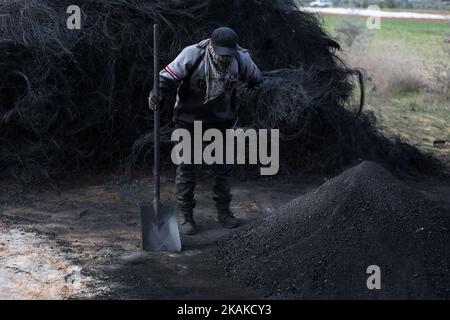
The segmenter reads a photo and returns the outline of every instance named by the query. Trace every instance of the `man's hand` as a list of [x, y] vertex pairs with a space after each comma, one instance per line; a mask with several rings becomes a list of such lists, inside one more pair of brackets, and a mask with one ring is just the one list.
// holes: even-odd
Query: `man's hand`
[[252, 90], [257, 90], [259, 86], [263, 83], [265, 79], [263, 78], [261, 81], [257, 82], [247, 82], [245, 85], [246, 88]]
[[155, 110], [157, 106], [157, 102], [156, 97], [153, 90], [150, 93], [148, 100], [149, 105], [149, 109], [153, 111]]

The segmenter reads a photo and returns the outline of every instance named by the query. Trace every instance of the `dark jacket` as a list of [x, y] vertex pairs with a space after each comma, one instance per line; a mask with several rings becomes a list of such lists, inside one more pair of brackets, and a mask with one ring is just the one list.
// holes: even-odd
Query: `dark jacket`
[[262, 82], [263, 78], [261, 72], [252, 60], [247, 50], [240, 47], [237, 54], [229, 65], [231, 79], [227, 89], [222, 95], [215, 99], [205, 103], [206, 88], [205, 73], [205, 49], [197, 45], [187, 46], [165, 69], [160, 72], [161, 90], [163, 98], [171, 88], [177, 88], [177, 96], [173, 118], [175, 122], [192, 123], [199, 120], [206, 124], [230, 122], [234, 120], [236, 116], [236, 89], [240, 81], [247, 83], [251, 86]]

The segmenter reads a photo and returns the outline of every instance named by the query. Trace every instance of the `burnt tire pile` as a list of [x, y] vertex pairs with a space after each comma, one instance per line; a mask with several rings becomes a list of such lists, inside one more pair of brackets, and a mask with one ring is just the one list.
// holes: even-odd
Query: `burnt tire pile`
[[[335, 56], [340, 47], [323, 29], [319, 20], [311, 14], [299, 11], [292, 0], [183, 0], [114, 0], [80, 0], [76, 3], [81, 9], [81, 30], [69, 30], [66, 24], [68, 17], [67, 8], [74, 3], [69, 0], [4, 0], [0, 6], [2, 17], [0, 48], [0, 72], [6, 75], [0, 82], [0, 177], [14, 177], [23, 184], [34, 180], [64, 178], [77, 174], [127, 168], [151, 162], [153, 116], [146, 106], [153, 79], [152, 23], [161, 24], [161, 43], [162, 65], [169, 63], [183, 48], [209, 37], [214, 28], [225, 25], [234, 28], [240, 36], [240, 44], [250, 50], [255, 61], [263, 71], [276, 70], [256, 92], [243, 89], [239, 93], [240, 124], [244, 127], [280, 129], [281, 144], [280, 157], [281, 173], [290, 174], [301, 171], [337, 171], [359, 158], [383, 161], [394, 167], [430, 168], [430, 160], [412, 148], [400, 143], [393, 143], [379, 136], [372, 117], [365, 115], [359, 117], [344, 108], [348, 103], [354, 86], [346, 65]], [[174, 96], [166, 102], [161, 114], [163, 141], [170, 138]], [[163, 150], [162, 164], [170, 165], [170, 143]], [[236, 174], [243, 176], [250, 171], [241, 168]]]
[[[273, 296], [304, 298], [356, 298], [360, 299], [373, 298], [387, 299], [450, 298], [450, 254], [448, 247], [450, 240], [450, 212], [446, 212], [403, 183], [378, 164], [371, 162], [364, 162], [330, 180], [314, 191], [295, 199], [279, 210], [265, 217], [263, 221], [254, 225], [249, 225], [220, 242], [218, 248], [219, 260], [229, 276], [234, 278], [249, 286], [262, 289], [266, 294]], [[381, 273], [381, 290], [369, 290], [366, 283], [370, 275], [366, 273], [368, 266], [379, 266]]]

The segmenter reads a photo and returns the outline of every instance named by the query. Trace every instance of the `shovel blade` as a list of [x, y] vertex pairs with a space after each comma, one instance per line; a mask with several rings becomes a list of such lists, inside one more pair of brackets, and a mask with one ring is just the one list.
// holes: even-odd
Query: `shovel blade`
[[164, 206], [160, 204], [159, 215], [155, 212], [154, 204], [142, 204], [141, 209], [142, 246], [144, 251], [181, 251], [181, 243], [175, 209], [170, 206]]

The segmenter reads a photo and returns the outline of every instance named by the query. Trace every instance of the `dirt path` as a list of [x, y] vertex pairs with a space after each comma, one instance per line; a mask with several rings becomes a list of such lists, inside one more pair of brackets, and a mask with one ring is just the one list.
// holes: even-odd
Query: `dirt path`
[[[259, 292], [243, 288], [222, 275], [221, 270], [216, 269], [212, 254], [217, 240], [229, 232], [219, 227], [215, 220], [214, 204], [210, 198], [212, 189], [210, 182], [201, 183], [197, 189], [198, 203], [197, 217], [200, 233], [194, 237], [182, 237], [183, 250], [180, 254], [166, 253], [141, 253], [138, 203], [151, 199], [151, 181], [147, 179], [113, 178], [107, 182], [59, 191], [33, 191], [21, 192], [10, 186], [3, 186], [0, 198], [0, 244], [0, 284], [3, 299], [39, 298], [44, 299], [89, 298], [182, 299], [191, 298], [253, 298], [262, 297]], [[323, 178], [300, 178], [298, 185], [269, 181], [247, 182], [238, 183], [234, 189], [233, 209], [245, 224], [253, 221], [269, 211], [322, 183]], [[163, 179], [163, 199], [174, 200], [173, 179]]]
[[[139, 203], [151, 199], [152, 185], [150, 179], [140, 178], [113, 177], [90, 185], [56, 191], [42, 190], [30, 190], [22, 193], [10, 184], [0, 185], [0, 290], [2, 299], [60, 299], [75, 298], [160, 299], [168, 298], [177, 299], [229, 299], [264, 298], [260, 292], [244, 288], [224, 276], [215, 263], [213, 253], [216, 247], [216, 241], [230, 232], [219, 227], [215, 220], [214, 204], [211, 199], [211, 183], [207, 181], [200, 183], [197, 189], [198, 208], [196, 214], [200, 233], [194, 237], [182, 237], [183, 249], [182, 253], [142, 253], [140, 248]], [[289, 183], [262, 180], [235, 183], [233, 209], [244, 224], [253, 222], [265, 214], [290, 200], [314, 189], [326, 180], [322, 177], [303, 177]], [[424, 181], [413, 182], [430, 198], [450, 207], [450, 182], [446, 184], [429, 179]], [[173, 179], [163, 178], [163, 199], [174, 201]]]
[[31, 232], [25, 232], [15, 228], [11, 228], [7, 229], [4, 225], [0, 225], [0, 300], [9, 299], [56, 299], [67, 298], [74, 294], [82, 294], [89, 297], [85, 284], [89, 282], [90, 278], [80, 274], [81, 267], [77, 266], [67, 259], [66, 254], [60, 251], [57, 244], [45, 237], [43, 237]]

